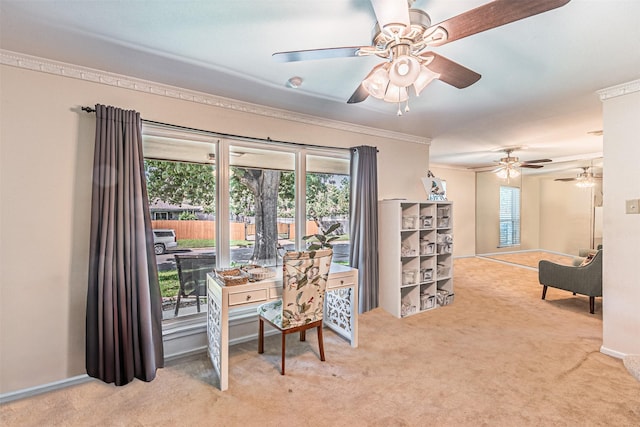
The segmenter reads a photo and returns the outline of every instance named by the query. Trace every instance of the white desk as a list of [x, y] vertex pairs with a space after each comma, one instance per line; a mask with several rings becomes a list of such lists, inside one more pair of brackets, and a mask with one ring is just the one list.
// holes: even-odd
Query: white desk
[[[219, 283], [210, 272], [207, 278], [208, 300], [207, 329], [208, 345], [208, 353], [214, 368], [219, 375], [220, 383], [220, 389], [224, 391], [228, 388], [228, 377], [229, 317], [230, 311], [251, 305], [255, 305], [257, 319], [257, 306], [267, 301], [280, 298], [282, 293], [282, 272], [280, 267], [279, 274], [275, 278], [241, 285], [225, 286]], [[325, 296], [324, 325], [332, 329], [350, 341], [352, 347], [357, 347], [358, 343], [358, 270], [337, 264], [332, 263], [327, 284], [327, 292]]]

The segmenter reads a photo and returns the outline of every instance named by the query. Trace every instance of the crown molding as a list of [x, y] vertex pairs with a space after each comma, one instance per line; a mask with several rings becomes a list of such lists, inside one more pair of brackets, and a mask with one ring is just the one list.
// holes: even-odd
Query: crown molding
[[339, 130], [414, 143], [430, 145], [431, 139], [407, 134], [380, 129], [289, 111], [241, 101], [145, 80], [85, 67], [0, 49], [0, 63], [9, 66], [102, 84], [196, 103], [269, 117], [325, 127]]
[[608, 99], [640, 91], [640, 79], [603, 89], [597, 91], [601, 101], [604, 101]]

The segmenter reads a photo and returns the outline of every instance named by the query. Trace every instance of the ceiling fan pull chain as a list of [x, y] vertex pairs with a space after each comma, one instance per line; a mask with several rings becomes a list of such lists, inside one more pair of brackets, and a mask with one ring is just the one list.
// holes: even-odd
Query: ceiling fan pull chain
[[401, 104], [399, 101], [398, 104], [397, 116], [402, 116], [401, 105]]
[[410, 111], [409, 104], [409, 99], [407, 98], [404, 111], [405, 111], [405, 113]]

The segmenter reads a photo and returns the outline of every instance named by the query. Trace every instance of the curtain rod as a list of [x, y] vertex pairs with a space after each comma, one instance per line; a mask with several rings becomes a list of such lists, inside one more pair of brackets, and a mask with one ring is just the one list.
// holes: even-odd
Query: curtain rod
[[[264, 138], [250, 137], [224, 133], [210, 131], [188, 127], [143, 119], [140, 120], [144, 123], [159, 125], [184, 130], [203, 132], [210, 134], [217, 137], [227, 138], [251, 142], [266, 142], [280, 144], [286, 144], [312, 148], [346, 150], [352, 150], [352, 148], [337, 147], [308, 144], [277, 140], [274, 140], [268, 137]], [[95, 113], [95, 108], [82, 105], [81, 110], [90, 113]]]

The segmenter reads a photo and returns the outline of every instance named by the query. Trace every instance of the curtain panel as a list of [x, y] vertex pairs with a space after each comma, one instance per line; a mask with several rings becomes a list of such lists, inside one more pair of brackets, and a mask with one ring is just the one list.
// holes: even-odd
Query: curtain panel
[[359, 312], [362, 313], [378, 307], [379, 270], [378, 265], [378, 220], [377, 201], [378, 197], [377, 178], [377, 147], [362, 146], [352, 148], [350, 168], [351, 183], [350, 216], [351, 243], [350, 252], [350, 265], [359, 270]]
[[109, 383], [124, 385], [136, 378], [150, 382], [164, 363], [162, 339], [162, 304], [155, 259], [142, 152], [142, 125], [139, 113], [97, 104], [96, 109], [96, 123], [90, 243], [90, 252], [86, 325], [86, 367], [88, 375]]

